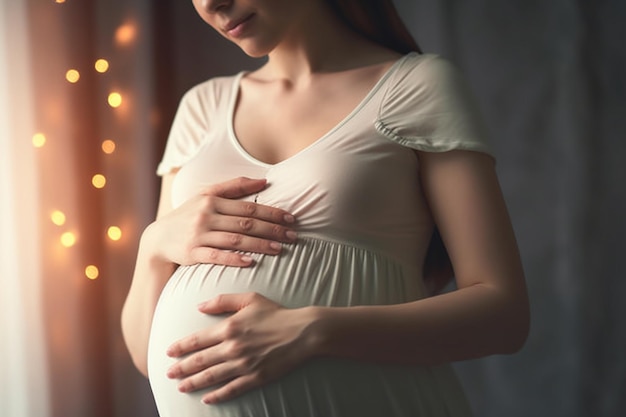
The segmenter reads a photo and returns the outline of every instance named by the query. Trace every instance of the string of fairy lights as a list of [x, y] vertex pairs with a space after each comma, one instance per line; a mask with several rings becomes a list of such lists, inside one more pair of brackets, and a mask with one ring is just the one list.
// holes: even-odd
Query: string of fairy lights
[[[67, 216], [64, 211], [54, 208], [49, 214], [49, 220], [60, 229], [59, 242], [64, 248], [71, 248], [77, 244], [78, 238], [76, 231], [63, 229], [68, 225]], [[115, 33], [115, 42], [120, 45], [125, 45], [133, 42], [136, 36], [136, 26], [132, 23], [124, 23], [118, 27]], [[124, 233], [118, 225], [109, 225], [105, 230], [106, 237], [112, 241], [119, 241]], [[105, 155], [114, 155], [117, 146], [115, 140], [107, 138], [101, 141], [100, 148]], [[107, 104], [114, 109], [120, 107], [123, 101], [122, 95], [116, 91], [110, 91], [107, 97]], [[91, 185], [97, 189], [104, 189], [107, 185], [107, 177], [101, 173], [94, 173], [91, 177]], [[89, 264], [84, 266], [84, 276], [92, 281], [100, 278], [100, 271], [97, 265]], [[44, 148], [49, 141], [44, 132], [36, 132], [32, 138], [32, 143], [35, 148]], [[110, 66], [108, 59], [100, 58], [93, 63], [93, 70], [100, 74], [106, 74]], [[80, 71], [75, 68], [68, 68], [64, 75], [67, 82], [71, 84], [79, 83], [81, 76]], [[55, 3], [62, 4], [67, 0], [51, 0]]]

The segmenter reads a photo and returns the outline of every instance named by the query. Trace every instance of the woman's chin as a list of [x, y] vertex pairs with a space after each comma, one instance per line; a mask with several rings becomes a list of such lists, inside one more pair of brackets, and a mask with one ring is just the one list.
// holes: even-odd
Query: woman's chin
[[243, 52], [247, 55], [252, 58], [262, 58], [267, 56], [269, 52], [264, 51], [260, 51], [252, 50], [253, 51], [246, 50], [242, 48]]
[[251, 39], [245, 39], [235, 43], [239, 48], [247, 55], [252, 58], [261, 58], [267, 56], [273, 49], [274, 45], [268, 45], [257, 42]]
[[252, 58], [261, 58], [265, 57], [269, 54], [270, 50], [262, 48], [248, 48], [242, 47], [240, 46], [241, 50], [248, 56]]

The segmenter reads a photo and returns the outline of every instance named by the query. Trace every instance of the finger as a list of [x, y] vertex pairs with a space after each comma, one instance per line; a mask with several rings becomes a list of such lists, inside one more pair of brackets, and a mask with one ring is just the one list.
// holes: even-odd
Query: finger
[[178, 390], [182, 392], [191, 392], [210, 387], [233, 379], [240, 375], [240, 371], [234, 366], [232, 362], [224, 362], [206, 368], [180, 381], [178, 385]]
[[[218, 232], [213, 231], [205, 233], [198, 238], [197, 246], [189, 253], [195, 253], [196, 249], [199, 254], [210, 258], [208, 262], [197, 261], [197, 263], [217, 263], [212, 261], [210, 257], [221, 257], [228, 258], [224, 254], [226, 250], [259, 253], [271, 255], [276, 255], [280, 253], [282, 249], [282, 244], [278, 242], [263, 239], [234, 233], [224, 232]], [[203, 253], [202, 248], [222, 250], [223, 253], [210, 253], [212, 252]]]
[[290, 228], [282, 225], [266, 221], [248, 217], [240, 217], [224, 215], [219, 215], [212, 218], [210, 226], [213, 231], [224, 231], [276, 241], [285, 242], [294, 242], [297, 238], [296, 232]]
[[261, 191], [267, 186], [267, 179], [253, 179], [245, 177], [239, 177], [234, 179], [223, 182], [224, 183], [215, 184], [207, 188], [202, 194], [213, 195], [231, 199], [244, 197]]
[[[238, 267], [246, 267], [251, 266], [254, 262], [253, 258], [246, 254], [243, 254], [221, 249], [207, 245], [194, 247], [189, 254], [190, 260], [189, 264], [211, 264]], [[268, 244], [264, 246], [268, 246], [267, 253], [269, 254], [278, 253], [280, 249], [276, 250], [276, 248]], [[264, 245], [258, 244], [259, 248]], [[253, 252], [251, 249], [249, 252]]]
[[178, 361], [167, 370], [166, 374], [168, 378], [185, 378], [223, 362], [223, 355], [219, 354], [220, 349], [218, 344], [209, 348], [200, 350]]
[[198, 309], [205, 314], [220, 314], [239, 311], [257, 300], [265, 298], [259, 294], [252, 292], [247, 293], [231, 294], [221, 294], [205, 302], [198, 305]]
[[214, 203], [214, 210], [219, 213], [230, 216], [253, 218], [266, 221], [271, 223], [278, 224], [289, 225], [295, 222], [294, 216], [286, 211], [278, 208], [250, 202], [218, 198]]
[[213, 404], [228, 401], [248, 391], [261, 385], [263, 381], [258, 376], [258, 374], [255, 373], [251, 374], [246, 374], [234, 379], [223, 386], [203, 396], [202, 401], [206, 404]]
[[[168, 356], [176, 358], [181, 356], [217, 345], [221, 341], [215, 334], [215, 332], [206, 332], [200, 331], [194, 333], [175, 342], [167, 348], [166, 353]], [[200, 361], [202, 358], [198, 358]]]

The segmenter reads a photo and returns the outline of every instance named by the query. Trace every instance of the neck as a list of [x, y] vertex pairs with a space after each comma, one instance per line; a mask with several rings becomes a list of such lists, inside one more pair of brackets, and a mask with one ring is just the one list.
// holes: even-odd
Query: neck
[[263, 73], [268, 77], [285, 79], [295, 84], [309, 81], [317, 74], [329, 72], [346, 70], [365, 65], [369, 65], [392, 59], [396, 54], [363, 38], [347, 27], [337, 17], [323, 2], [313, 2], [319, 6], [310, 10], [306, 17], [296, 24], [284, 41], [268, 54], [269, 59], [262, 69]]

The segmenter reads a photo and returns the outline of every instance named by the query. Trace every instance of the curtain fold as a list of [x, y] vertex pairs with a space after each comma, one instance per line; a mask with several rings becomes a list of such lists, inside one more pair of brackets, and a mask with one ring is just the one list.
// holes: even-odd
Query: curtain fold
[[[1, 310], [2, 360], [0, 416], [6, 417], [85, 416], [96, 417], [156, 415], [147, 382], [132, 366], [122, 340], [119, 320], [121, 308], [130, 280], [139, 233], [155, 214], [157, 182], [154, 172], [159, 145], [155, 138], [157, 104], [153, 100], [151, 2], [139, 1], [112, 6], [109, 2], [2, 1], [2, 76], [2, 118], [1, 129], [2, 215]], [[109, 68], [95, 69], [97, 59], [106, 59]], [[122, 104], [115, 103], [113, 93], [118, 93]]]
[[28, 53], [27, 10], [25, 1], [0, 2], [0, 416], [50, 416], [50, 393], [47, 350], [42, 312], [42, 283], [40, 279], [42, 267], [38, 242], [41, 231], [36, 220], [39, 197], [36, 192], [38, 184], [36, 153], [29, 140], [34, 130], [35, 116], [32, 110], [34, 97], [30, 82], [31, 64]]

